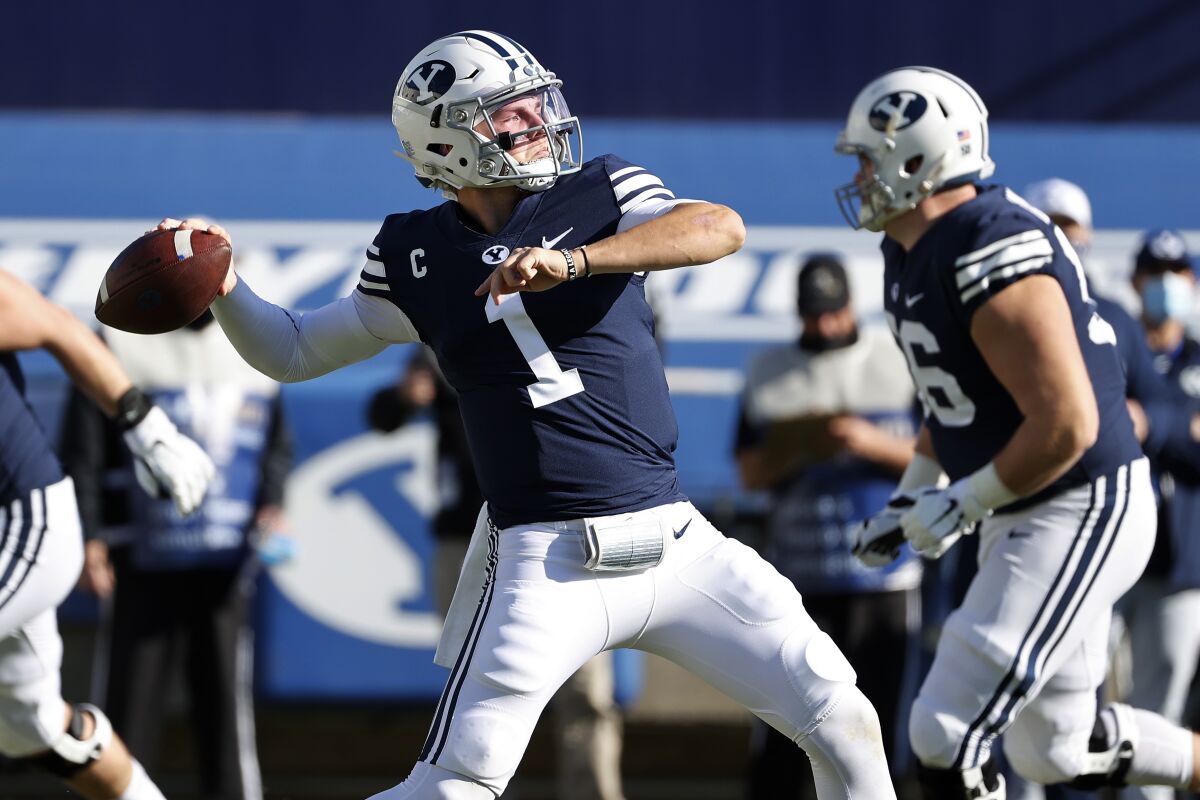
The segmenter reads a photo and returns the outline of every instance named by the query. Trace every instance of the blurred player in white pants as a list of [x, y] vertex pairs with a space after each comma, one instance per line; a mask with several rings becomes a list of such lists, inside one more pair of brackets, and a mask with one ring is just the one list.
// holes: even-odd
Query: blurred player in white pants
[[57, 359], [73, 381], [118, 423], [138, 465], [138, 481], [153, 494], [169, 494], [182, 514], [190, 513], [201, 501], [213, 476], [213, 464], [196, 444], [180, 434], [163, 412], [143, 396], [98, 338], [77, 319], [16, 278], [0, 270], [0, 754], [50, 772], [89, 800], [162, 800], [162, 794], [129, 753], [100, 709], [88, 704], [66, 704], [60, 693], [61, 642], [54, 612], [77, 581], [83, 562], [83, 539], [72, 483], [65, 475], [25, 395], [24, 377], [14, 352], [44, 347]]
[[[245, 360], [279, 380], [305, 380], [377, 354], [391, 343], [425, 341], [456, 391], [486, 509], [486, 523], [478, 528], [459, 593], [471, 611], [461, 629], [453, 607], [446, 629], [462, 633], [449, 678], [424, 748], [407, 780], [377, 797], [492, 800], [514, 774], [542, 708], [565, 678], [602, 650], [629, 645], [662, 655], [706, 678], [791, 738], [812, 760], [821, 800], [894, 800], [875, 711], [854, 684], [855, 673], [830, 639], [816, 628], [791, 584], [749, 548], [726, 538], [697, 513], [680, 489], [673, 456], [678, 433], [643, 285], [648, 271], [708, 263], [738, 250], [745, 236], [739, 215], [722, 205], [678, 201], [655, 174], [610, 154], [582, 162], [580, 122], [569, 112], [558, 81], [517, 42], [492, 31], [465, 31], [434, 41], [406, 67], [394, 97], [393, 122], [419, 180], [455, 198], [432, 209], [388, 216], [370, 248], [359, 285], [349, 297], [302, 316], [261, 301], [231, 270], [213, 312]], [[164, 220], [160, 227], [188, 226], [226, 235], [201, 220]]]
[[[929, 559], [943, 555], [962, 535], [979, 532], [979, 568], [962, 603], [943, 628], [933, 664], [911, 712], [910, 737], [928, 800], [1003, 800], [1006, 790], [989, 757], [993, 741], [1006, 730], [1005, 753], [1019, 774], [1035, 782], [1090, 789], [1127, 784], [1200, 787], [1195, 754], [1200, 738], [1155, 714], [1116, 703], [1097, 710], [1095, 691], [1104, 677], [1112, 605], [1139, 577], [1153, 546], [1156, 519], [1150, 474], [1125, 403], [1125, 384], [1112, 327], [1095, 310], [1081, 264], [1060, 228], [1007, 187], [978, 183], [991, 175], [986, 106], [965, 81], [927, 66], [893, 70], [868, 84], [854, 101], [836, 150], [858, 158], [858, 173], [836, 194], [851, 225], [885, 233], [884, 313], [911, 370], [926, 414], [914, 459], [887, 508], [862, 526], [858, 548], [864, 560], [884, 564], [897, 555], [903, 538]], [[953, 482], [939, 489], [943, 470]]]

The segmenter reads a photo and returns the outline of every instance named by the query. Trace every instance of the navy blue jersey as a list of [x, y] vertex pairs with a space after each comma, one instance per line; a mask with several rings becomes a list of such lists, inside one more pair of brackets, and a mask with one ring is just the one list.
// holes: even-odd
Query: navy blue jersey
[[677, 429], [644, 289], [645, 274], [598, 275], [541, 292], [506, 295], [499, 306], [472, 293], [515, 247], [575, 248], [615, 234], [622, 216], [647, 199], [673, 197], [654, 176], [611, 155], [587, 162], [579, 173], [561, 177], [550, 190], [522, 197], [504, 228], [491, 237], [466, 225], [455, 202], [387, 218], [370, 251], [358, 290], [388, 299], [402, 311], [435, 354], [441, 370], [456, 391], [479, 484], [496, 524], [502, 527], [534, 521], [553, 521], [626, 512], [682, 499], [674, 463]]
[[0, 351], [0, 505], [5, 505], [35, 489], [55, 484], [63, 478], [62, 469], [37, 418], [26, 400], [24, 376], [14, 353]]
[[992, 460], [1013, 435], [1023, 418], [1012, 397], [991, 372], [970, 335], [971, 318], [977, 309], [1006, 287], [1030, 275], [1049, 275], [1059, 282], [1067, 301], [1099, 410], [1101, 436], [1061, 480], [1066, 484], [1091, 481], [1142, 455], [1125, 404], [1125, 383], [1113, 329], [1095, 310], [1079, 260], [1058, 229], [1042, 214], [1004, 186], [979, 186], [979, 196], [940, 217], [907, 254], [896, 241], [885, 237], [882, 247], [885, 259], [885, 311], [894, 335], [905, 354], [924, 407], [925, 418], [939, 462], [953, 480], [969, 474]]
[[1200, 444], [1192, 434], [1193, 416], [1200, 413], [1200, 342], [1186, 337], [1179, 345], [1168, 351], [1154, 352], [1152, 362], [1157, 376], [1161, 377], [1167, 392], [1167, 402], [1156, 409], [1154, 405], [1146, 405], [1152, 438], [1162, 439], [1164, 443], [1151, 457], [1155, 488], [1160, 498], [1159, 528], [1154, 550], [1145, 571], [1146, 575], [1169, 579], [1172, 589], [1192, 589], [1200, 587], [1200, 540], [1196, 535], [1200, 521]]

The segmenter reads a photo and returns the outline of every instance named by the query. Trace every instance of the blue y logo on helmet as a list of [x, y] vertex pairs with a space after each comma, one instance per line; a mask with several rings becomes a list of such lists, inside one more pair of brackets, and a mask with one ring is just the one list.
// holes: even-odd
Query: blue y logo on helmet
[[873, 129], [881, 132], [886, 131], [891, 120], [898, 115], [895, 131], [903, 130], [918, 121], [924, 114], [927, 109], [927, 103], [924, 97], [908, 90], [891, 93], [879, 99], [872, 105], [869, 117], [869, 124]]
[[400, 93], [403, 98], [419, 105], [425, 105], [439, 98], [449, 90], [456, 79], [455, 68], [449, 63], [442, 60], [432, 60], [419, 65], [405, 80]]

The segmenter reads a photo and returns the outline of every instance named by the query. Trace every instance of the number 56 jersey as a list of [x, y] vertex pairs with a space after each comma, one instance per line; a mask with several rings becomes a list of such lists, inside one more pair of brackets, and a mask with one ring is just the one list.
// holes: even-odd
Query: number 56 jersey
[[673, 457], [678, 433], [644, 287], [645, 274], [606, 274], [559, 285], [547, 291], [504, 295], [499, 305], [473, 292], [517, 247], [576, 248], [622, 231], [679, 203], [655, 176], [610, 154], [587, 162], [579, 172], [559, 178], [550, 190], [524, 196], [503, 228], [493, 236], [472, 229], [453, 200], [429, 210], [388, 216], [370, 250], [357, 291], [387, 298], [405, 314], [423, 342], [431, 347], [446, 378], [456, 390], [477, 477], [494, 522], [502, 528], [535, 521], [555, 521], [620, 513], [682, 500]]
[[1024, 418], [1013, 399], [992, 373], [969, 333], [973, 314], [992, 297], [1015, 282], [1032, 275], [1049, 275], [1057, 281], [1065, 296], [1099, 410], [1101, 435], [1098, 440], [1049, 491], [1093, 480], [1142, 455], [1125, 403], [1124, 378], [1112, 327], [1096, 312], [1079, 259], [1061, 232], [1044, 215], [1004, 186], [980, 186], [978, 196], [939, 218], [908, 253], [895, 241], [885, 236], [882, 246], [885, 262], [885, 312], [893, 334], [906, 357], [922, 403], [938, 460], [951, 479], [958, 479], [985, 465], [1004, 447]]

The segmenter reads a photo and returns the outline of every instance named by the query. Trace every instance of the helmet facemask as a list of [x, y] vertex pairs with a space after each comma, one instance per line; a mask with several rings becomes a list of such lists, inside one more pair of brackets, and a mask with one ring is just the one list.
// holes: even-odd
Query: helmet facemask
[[478, 177], [493, 183], [513, 184], [530, 191], [540, 191], [550, 187], [559, 176], [578, 170], [581, 166], [582, 136], [578, 119], [571, 115], [557, 82], [515, 96], [509, 91], [452, 106], [447, 111], [447, 126], [472, 132], [478, 141], [476, 161]]

